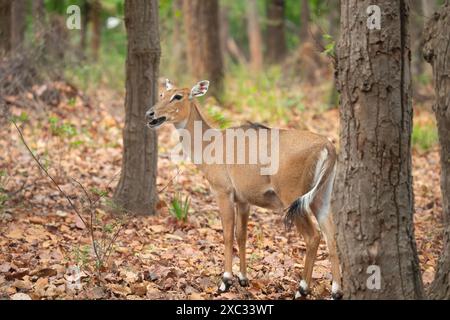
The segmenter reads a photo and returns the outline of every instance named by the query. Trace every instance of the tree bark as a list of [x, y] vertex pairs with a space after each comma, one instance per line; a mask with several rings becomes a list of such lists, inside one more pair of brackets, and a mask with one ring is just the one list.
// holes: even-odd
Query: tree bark
[[36, 37], [40, 35], [45, 25], [45, 11], [44, 0], [35, 0], [31, 2], [33, 3], [32, 4], [33, 24], [33, 31]]
[[14, 0], [12, 3], [12, 26], [11, 43], [12, 49], [19, 48], [23, 43], [25, 35], [26, 25], [26, 13], [27, 5], [26, 0]]
[[125, 125], [123, 133], [123, 142], [124, 146], [121, 176], [114, 196], [116, 203], [131, 212], [142, 215], [154, 213], [157, 198], [156, 189], [157, 149], [157, 136], [155, 131], [147, 128], [143, 120], [147, 109], [156, 103], [158, 92], [158, 74], [161, 51], [160, 46], [158, 14], [158, 0], [125, 0], [125, 21], [128, 38], [128, 49], [126, 67]]
[[[423, 39], [422, 37], [424, 24], [424, 19], [422, 14], [418, 14], [411, 17], [411, 26], [410, 31], [412, 38], [411, 44], [412, 48], [412, 73], [413, 77], [419, 75], [423, 73], [423, 65], [424, 63], [421, 51], [422, 51]], [[422, 13], [422, 0], [413, 0], [410, 7]], [[414, 87], [416, 85], [413, 83]], [[416, 92], [416, 90], [413, 91]]]
[[92, 15], [92, 41], [91, 45], [92, 51], [92, 57], [94, 61], [97, 61], [99, 57], [99, 53], [101, 41], [101, 5], [100, 1], [96, 0], [92, 3], [91, 13]]
[[[337, 232], [337, 240], [342, 268], [344, 296], [349, 299], [423, 299], [423, 289], [414, 235], [413, 218], [413, 199], [411, 165], [411, 141], [412, 113], [410, 66], [410, 52], [408, 28], [409, 8], [406, 1], [376, 0], [341, 0], [341, 36], [338, 46], [338, 81], [341, 97], [340, 122], [340, 151], [333, 203], [333, 209]], [[378, 5], [381, 9], [381, 30], [369, 30], [366, 23], [368, 16], [366, 12], [369, 5]], [[381, 282], [379, 289], [376, 282], [379, 269]]]
[[300, 32], [300, 40], [301, 42], [305, 42], [309, 41], [309, 29], [310, 15], [309, 0], [302, 0], [301, 7], [301, 11]]
[[432, 65], [434, 77], [434, 83], [436, 94], [436, 102], [434, 106], [437, 122], [440, 145], [441, 171], [441, 187], [442, 197], [444, 232], [444, 248], [437, 269], [435, 279], [430, 287], [430, 297], [434, 299], [450, 299], [450, 137], [450, 36], [449, 32], [450, 28], [450, 2], [447, 0], [443, 6], [428, 22], [425, 32], [424, 58]]
[[219, 12], [219, 5], [218, 0], [210, 0], [206, 1], [200, 0], [183, 0], [184, 22], [188, 40], [187, 47], [187, 54], [190, 73], [194, 77], [196, 81], [206, 79], [211, 81], [210, 91], [216, 98], [220, 98], [223, 88], [223, 78], [224, 74], [223, 65], [223, 58], [221, 50]]
[[278, 63], [282, 61], [286, 55], [287, 51], [285, 36], [284, 14], [285, 10], [285, 4], [284, 0], [268, 0], [267, 5], [267, 22], [266, 39], [267, 43], [266, 47], [267, 51], [267, 59], [269, 63]]
[[81, 29], [80, 46], [81, 55], [84, 59], [85, 56], [87, 44], [87, 40], [88, 26], [91, 15], [90, 8], [91, 10], [91, 6], [88, 0], [82, 0], [81, 4], [81, 8], [82, 16], [81, 15], [82, 23]]
[[0, 53], [9, 53], [11, 50], [11, 41], [12, 29], [11, 31], [12, 23], [12, 0], [0, 0]]
[[262, 44], [262, 40], [261, 31], [259, 23], [259, 17], [257, 4], [256, 0], [247, 0], [247, 29], [249, 41], [250, 55], [250, 59], [251, 69], [256, 72], [261, 71], [263, 63]]
[[434, 12], [436, 11], [436, 1], [434, 0], [421, 0], [422, 4], [423, 15], [424, 15], [427, 19], [432, 17]]
[[172, 42], [172, 58], [175, 62], [172, 67], [174, 71], [173, 73], [176, 74], [183, 72], [183, 66], [185, 66], [186, 52], [186, 44], [182, 18], [182, 0], [174, 0], [172, 4], [173, 17], [174, 21], [173, 23]]

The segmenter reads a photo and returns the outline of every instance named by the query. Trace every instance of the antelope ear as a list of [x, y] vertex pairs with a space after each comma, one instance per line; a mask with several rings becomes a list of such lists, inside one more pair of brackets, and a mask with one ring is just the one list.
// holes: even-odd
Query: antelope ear
[[207, 80], [203, 80], [199, 82], [191, 89], [191, 92], [189, 96], [189, 99], [193, 99], [195, 97], [199, 97], [205, 95], [207, 92], [209, 87], [209, 83], [211, 83]]
[[167, 91], [168, 91], [174, 88], [173, 84], [171, 83], [169, 79], [166, 79], [165, 82], [165, 86]]

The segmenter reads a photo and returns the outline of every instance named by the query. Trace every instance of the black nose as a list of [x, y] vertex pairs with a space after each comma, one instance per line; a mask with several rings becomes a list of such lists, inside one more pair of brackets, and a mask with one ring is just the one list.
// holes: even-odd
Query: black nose
[[153, 119], [155, 115], [155, 113], [153, 109], [151, 109], [146, 112], [146, 117], [149, 119]]

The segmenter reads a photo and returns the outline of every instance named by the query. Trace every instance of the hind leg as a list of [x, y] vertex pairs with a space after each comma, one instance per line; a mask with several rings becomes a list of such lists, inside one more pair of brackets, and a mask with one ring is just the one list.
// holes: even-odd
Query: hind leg
[[320, 240], [320, 234], [316, 227], [312, 221], [310, 215], [306, 215], [295, 218], [295, 224], [299, 232], [303, 237], [305, 241], [306, 247], [306, 253], [304, 263], [304, 270], [302, 278], [298, 290], [295, 295], [296, 299], [301, 296], [305, 296], [309, 293], [310, 289], [309, 290], [312, 276], [313, 266], [315, 261]]
[[341, 276], [339, 260], [335, 238], [335, 227], [331, 211], [327, 216], [323, 217], [319, 217], [318, 221], [321, 229], [324, 235], [325, 240], [329, 251], [329, 258], [331, 263], [332, 275], [332, 299], [341, 299], [343, 295], [341, 288]]

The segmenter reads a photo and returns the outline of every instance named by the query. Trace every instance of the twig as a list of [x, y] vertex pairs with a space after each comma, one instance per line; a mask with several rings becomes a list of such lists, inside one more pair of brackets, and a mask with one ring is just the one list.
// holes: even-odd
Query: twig
[[175, 176], [171, 178], [169, 182], [160, 190], [158, 190], [158, 193], [160, 193], [166, 189], [167, 189], [167, 188], [171, 183], [172, 185], [172, 183], [176, 177], [182, 173], [182, 170], [178, 169], [177, 168], [177, 172]]
[[26, 142], [22, 132], [13, 119], [11, 120], [19, 134], [22, 142], [25, 146], [32, 157], [39, 167], [52, 182], [58, 190], [66, 199], [77, 215], [81, 220], [84, 224], [85, 226], [89, 226], [88, 225], [68, 195], [62, 190], [58, 184], [54, 179], [48, 172], [47, 170], [41, 163], [37, 157], [32, 151]]

